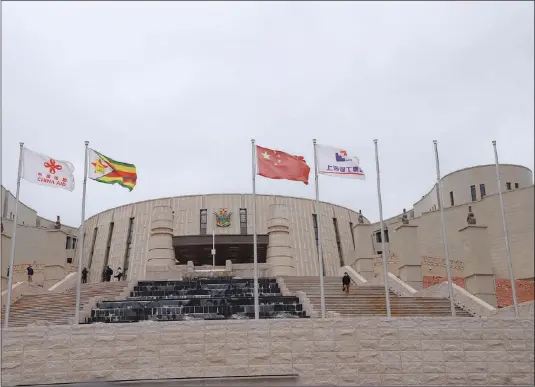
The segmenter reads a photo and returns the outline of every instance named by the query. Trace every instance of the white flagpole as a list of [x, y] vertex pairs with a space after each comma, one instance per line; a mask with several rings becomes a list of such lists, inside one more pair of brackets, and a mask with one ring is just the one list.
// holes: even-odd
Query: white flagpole
[[378, 199], [380, 220], [382, 251], [383, 270], [384, 278], [385, 296], [387, 313], [387, 317], [391, 318], [391, 310], [389, 289], [388, 280], [387, 254], [385, 246], [385, 234], [383, 218], [382, 203], [381, 189], [380, 182], [380, 169], [379, 165], [378, 144], [378, 140], [374, 138], [375, 150], [376, 162], [377, 184]]
[[316, 210], [317, 232], [318, 236], [317, 241], [317, 248], [319, 268], [320, 288], [321, 312], [321, 317], [326, 318], [325, 294], [324, 293], [324, 277], [323, 273], [324, 269], [323, 264], [323, 258], [321, 236], [321, 230], [322, 221], [319, 200], [319, 184], [318, 167], [316, 147], [316, 139], [313, 139], [314, 154], [315, 174], [315, 182], [316, 204]]
[[515, 312], [515, 316], [519, 318], [518, 302], [516, 292], [516, 287], [512, 263], [508, 234], [507, 224], [505, 215], [503, 199], [501, 185], [501, 180], [499, 168], [499, 163], [497, 150], [496, 141], [492, 141], [493, 146], [494, 150], [496, 170], [496, 175], [499, 195], [504, 234], [506, 252], [508, 263], [508, 268], [512, 291], [512, 295]]
[[439, 160], [437, 140], [433, 140], [434, 146], [436, 162], [437, 184], [436, 186], [438, 191], [439, 206], [441, 215], [441, 221], [444, 250], [446, 267], [448, 284], [448, 289], [450, 301], [451, 314], [454, 318], [456, 315], [455, 304], [454, 300], [452, 280], [451, 269], [450, 265], [448, 247], [445, 224], [444, 211], [443, 191], [441, 178]]
[[89, 141], [85, 141], [85, 155], [84, 170], [83, 189], [82, 204], [81, 217], [80, 238], [78, 260], [77, 286], [76, 295], [76, 304], [75, 315], [74, 319], [73, 324], [79, 324], [79, 311], [80, 307], [81, 287], [81, 279], [83, 263], [84, 232], [85, 215], [86, 193], [88, 170], [88, 149]]
[[8, 290], [5, 313], [4, 322], [4, 328], [7, 329], [8, 327], [11, 302], [13, 281], [14, 269], [14, 261], [16, 242], [17, 227], [18, 217], [18, 209], [20, 189], [20, 184], [22, 175], [23, 157], [23, 151], [24, 143], [20, 141], [20, 148], [19, 159], [18, 172], [16, 193], [15, 210], [14, 218], [13, 223], [13, 229], [11, 241], [11, 250], [9, 267]]
[[251, 140], [252, 146], [252, 173], [253, 195], [253, 213], [252, 217], [253, 229], [253, 240], [254, 268], [253, 266], [254, 274], [254, 303], [255, 319], [259, 320], [259, 299], [258, 276], [258, 268], [257, 243], [256, 220], [256, 157], [256, 151], [255, 140], [253, 139]]

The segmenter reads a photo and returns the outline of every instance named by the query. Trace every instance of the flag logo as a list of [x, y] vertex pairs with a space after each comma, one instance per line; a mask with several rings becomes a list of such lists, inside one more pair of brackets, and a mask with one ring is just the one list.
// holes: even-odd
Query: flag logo
[[317, 162], [317, 170], [319, 174], [365, 180], [365, 176], [364, 172], [360, 166], [360, 161], [358, 157], [352, 156], [344, 149], [338, 147], [316, 144]]
[[340, 151], [335, 153], [335, 157], [337, 162], [350, 162], [352, 161], [351, 157], [348, 157], [347, 152], [344, 150], [340, 150]]
[[47, 168], [51, 174], [55, 174], [57, 172], [55, 171], [60, 171], [63, 169], [61, 165], [57, 163], [55, 159], [50, 158], [48, 162], [46, 162], [43, 164], [45, 168]]
[[106, 174], [106, 169], [109, 167], [103, 163], [102, 159], [99, 158], [97, 161], [91, 163], [94, 167], [94, 173], [97, 174]]

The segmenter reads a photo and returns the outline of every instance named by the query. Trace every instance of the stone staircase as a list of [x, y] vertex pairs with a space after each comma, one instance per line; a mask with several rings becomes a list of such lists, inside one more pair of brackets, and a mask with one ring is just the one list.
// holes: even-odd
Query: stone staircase
[[[54, 325], [60, 325], [69, 324], [74, 315], [74, 310], [76, 306], [76, 286], [62, 293], [55, 293], [49, 292], [44, 294], [25, 295], [11, 305], [9, 321], [9, 327], [22, 327], [40, 321], [44, 321], [49, 324]], [[82, 284], [81, 288], [80, 309], [93, 297], [98, 296], [102, 297], [107, 300], [113, 300], [123, 292], [129, 283], [125, 281], [108, 282], [87, 284]], [[5, 307], [3, 304], [1, 312], [2, 328], [4, 323]]]
[[[324, 277], [325, 304], [327, 312], [338, 312], [341, 317], [350, 316], [386, 316], [386, 308], [385, 291], [384, 286], [358, 286], [352, 283], [349, 296], [342, 292], [342, 277]], [[390, 292], [391, 313], [393, 317], [410, 316], [451, 316], [450, 299], [445, 299], [426, 297], [400, 297]], [[304, 291], [317, 312], [321, 312], [321, 304], [319, 278], [311, 276], [282, 277], [289, 291], [293, 293], [300, 291]], [[456, 315], [460, 317], [471, 317], [472, 315], [466, 311], [457, 307]]]

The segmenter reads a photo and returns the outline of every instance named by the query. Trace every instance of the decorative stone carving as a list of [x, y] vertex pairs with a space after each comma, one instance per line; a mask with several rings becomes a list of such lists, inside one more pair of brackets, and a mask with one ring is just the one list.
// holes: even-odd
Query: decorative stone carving
[[402, 224], [406, 224], [405, 225], [409, 224], [409, 220], [407, 214], [406, 215], [406, 210], [404, 207], [403, 212], [401, 218]]
[[358, 223], [360, 224], [364, 224], [364, 218], [362, 214], [362, 210], [359, 210]]
[[57, 219], [55, 223], [54, 229], [55, 229], [59, 230], [61, 227], [60, 216], [57, 216]]
[[474, 213], [472, 212], [472, 208], [473, 207], [469, 206], [468, 207], [467, 224], [472, 225], [476, 225], [476, 219]]

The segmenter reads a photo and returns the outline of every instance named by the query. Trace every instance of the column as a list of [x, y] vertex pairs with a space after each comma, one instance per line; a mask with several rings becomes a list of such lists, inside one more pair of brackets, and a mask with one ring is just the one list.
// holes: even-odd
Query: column
[[396, 228], [394, 233], [390, 236], [391, 240], [390, 241], [391, 251], [397, 253], [399, 257], [400, 268], [399, 269], [399, 278], [410, 286], [419, 291], [423, 289], [423, 283], [421, 267], [421, 261], [418, 243], [418, 225], [402, 224]]
[[374, 278], [374, 270], [372, 236], [372, 228], [370, 224], [359, 223], [353, 227], [353, 235], [355, 243], [355, 261], [351, 266], [362, 276], [367, 280], [370, 280]]
[[269, 264], [271, 276], [290, 276], [295, 275], [296, 271], [292, 248], [290, 243], [288, 209], [286, 205], [282, 204], [271, 204], [269, 208], [268, 231], [269, 239], [267, 251], [267, 264]]
[[170, 267], [175, 266], [175, 255], [172, 238], [173, 238], [173, 220], [174, 216], [172, 208], [167, 205], [162, 205], [160, 206], [155, 206], [152, 211], [151, 226], [151, 233], [149, 242], [149, 246], [147, 266]]
[[461, 243], [463, 249], [462, 254], [465, 266], [464, 267], [466, 290], [496, 308], [497, 305], [494, 274], [490, 251], [490, 244], [486, 226], [476, 225], [467, 225], [459, 230]]

